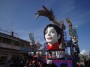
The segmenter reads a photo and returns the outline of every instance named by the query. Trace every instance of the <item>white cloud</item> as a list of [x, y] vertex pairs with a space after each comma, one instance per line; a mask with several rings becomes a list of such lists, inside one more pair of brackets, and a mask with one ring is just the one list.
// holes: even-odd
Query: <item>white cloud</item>
[[87, 50], [82, 50], [80, 53], [80, 54], [85, 55], [89, 55], [89, 51]]

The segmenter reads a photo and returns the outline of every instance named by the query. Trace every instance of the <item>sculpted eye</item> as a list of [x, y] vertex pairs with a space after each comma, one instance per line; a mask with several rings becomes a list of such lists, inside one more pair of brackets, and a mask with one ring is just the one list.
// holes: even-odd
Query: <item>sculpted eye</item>
[[56, 32], [52, 30], [51, 33], [55, 33]]

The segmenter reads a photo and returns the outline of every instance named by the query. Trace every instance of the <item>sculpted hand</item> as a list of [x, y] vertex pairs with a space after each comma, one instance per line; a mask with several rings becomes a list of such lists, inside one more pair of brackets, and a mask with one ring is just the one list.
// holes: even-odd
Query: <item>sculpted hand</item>
[[47, 18], [51, 21], [53, 21], [55, 17], [53, 14], [52, 10], [48, 10], [45, 6], [43, 6], [43, 10], [38, 10], [36, 14], [36, 18], [40, 17], [38, 16], [42, 16], [49, 17]]

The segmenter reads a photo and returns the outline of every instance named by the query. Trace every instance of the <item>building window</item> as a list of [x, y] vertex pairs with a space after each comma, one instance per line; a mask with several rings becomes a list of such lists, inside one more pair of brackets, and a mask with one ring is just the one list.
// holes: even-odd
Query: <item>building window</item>
[[0, 56], [0, 65], [5, 64], [6, 60], [6, 56]]
[[11, 42], [11, 40], [7, 38], [3, 38], [3, 41], [1, 42], [8, 44], [12, 43]]
[[19, 46], [19, 42], [17, 40], [15, 43], [16, 46]]
[[0, 39], [0, 43], [2, 39], [2, 38], [1, 36]]

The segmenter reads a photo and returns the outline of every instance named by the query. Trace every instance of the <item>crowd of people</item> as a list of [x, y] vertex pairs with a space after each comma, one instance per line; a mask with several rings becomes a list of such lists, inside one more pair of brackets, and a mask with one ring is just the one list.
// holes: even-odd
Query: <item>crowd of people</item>
[[19, 57], [12, 57], [8, 62], [8, 66], [6, 67], [24, 67], [24, 65], [26, 61], [23, 59]]
[[53, 64], [47, 64], [40, 59], [41, 58], [36, 57], [33, 57], [29, 58], [26, 62], [24, 67], [58, 67], [56, 65], [52, 63]]
[[[12, 58], [10, 58], [12, 59], [8, 61], [9, 65], [9, 66], [6, 67], [56, 67], [58, 66], [53, 63], [47, 64], [47, 61], [46, 64], [43, 60], [45, 59], [41, 59], [38, 57], [31, 56], [26, 59], [21, 59], [20, 57], [14, 58], [16, 57]], [[83, 65], [79, 62], [78, 61], [77, 66], [75, 63], [75, 67], [90, 67], [90, 60], [87, 61], [86, 59], [84, 62], [84, 65]]]
[[26, 59], [21, 59], [20, 57], [14, 58], [16, 57], [11, 58], [8, 62], [8, 67], [54, 67], [52, 66], [56, 67], [55, 66], [54, 64], [47, 64], [40, 60], [40, 58], [31, 56]]
[[31, 58], [27, 60], [24, 67], [42, 67], [42, 63], [38, 60], [36, 59], [38, 58]]

